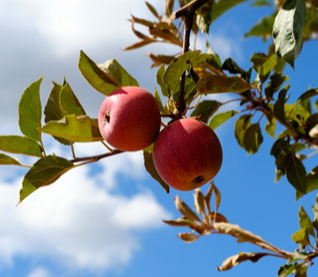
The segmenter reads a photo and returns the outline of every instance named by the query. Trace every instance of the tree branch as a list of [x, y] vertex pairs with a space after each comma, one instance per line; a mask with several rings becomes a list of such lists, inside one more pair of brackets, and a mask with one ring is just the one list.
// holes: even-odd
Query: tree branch
[[69, 160], [73, 163], [81, 162], [85, 161], [89, 161], [96, 162], [100, 160], [101, 159], [111, 156], [119, 154], [125, 152], [118, 150], [112, 150], [114, 151], [98, 155], [92, 156], [83, 157], [75, 158], [71, 160]]
[[196, 10], [201, 6], [210, 0], [196, 0], [189, 3], [178, 10], [171, 15], [171, 19], [174, 20], [183, 16], [186, 17], [190, 15], [191, 14], [193, 15]]

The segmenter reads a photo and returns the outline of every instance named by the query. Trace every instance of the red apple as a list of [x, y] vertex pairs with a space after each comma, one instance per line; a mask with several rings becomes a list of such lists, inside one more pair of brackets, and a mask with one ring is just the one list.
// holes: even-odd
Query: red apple
[[113, 92], [105, 99], [100, 108], [98, 121], [100, 133], [107, 143], [116, 148], [123, 151], [134, 151], [141, 150], [149, 146], [154, 140], [160, 129], [161, 122], [160, 111], [156, 101], [152, 94], [142, 88], [138, 87], [129, 86], [120, 88]]
[[153, 159], [155, 167], [159, 175], [167, 184], [176, 189], [184, 191], [192, 190], [201, 186], [212, 179], [219, 172], [222, 162], [222, 149], [218, 138], [212, 129], [202, 122], [192, 118], [185, 118], [173, 122], [163, 129], [158, 136], [154, 144], [153, 155]]

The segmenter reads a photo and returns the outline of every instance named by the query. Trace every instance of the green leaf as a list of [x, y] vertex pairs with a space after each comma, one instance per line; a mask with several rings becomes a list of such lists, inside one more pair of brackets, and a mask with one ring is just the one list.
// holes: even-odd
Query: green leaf
[[276, 124], [276, 119], [274, 118], [273, 117], [271, 121], [267, 121], [266, 125], [265, 126], [265, 131], [273, 138], [275, 138]]
[[304, 209], [303, 206], [300, 206], [298, 213], [299, 220], [299, 224], [302, 229], [304, 229], [311, 235], [315, 238], [315, 234], [313, 225], [310, 218], [309, 217], [307, 213]]
[[306, 229], [303, 228], [295, 232], [292, 236], [292, 240], [297, 243], [299, 244], [306, 245], [310, 245], [310, 240]]
[[170, 188], [169, 187], [162, 179], [159, 175], [155, 167], [153, 162], [153, 158], [152, 151], [148, 150], [144, 150], [143, 152], [144, 160], [144, 165], [147, 171], [152, 177], [154, 179], [160, 184], [167, 193], [169, 193]]
[[13, 165], [22, 166], [22, 164], [17, 160], [16, 159], [1, 153], [0, 154], [0, 165]]
[[[64, 117], [64, 113], [62, 110], [60, 103], [60, 94], [62, 87], [62, 86], [58, 84], [53, 82], [53, 87], [44, 110], [45, 118], [45, 123], [47, 123], [50, 121], [54, 121], [62, 119]], [[60, 138], [54, 137], [56, 140], [65, 145], [70, 145], [70, 142], [66, 140]]]
[[98, 119], [92, 119], [85, 115], [81, 116], [71, 115], [67, 115], [62, 119], [58, 121], [49, 121], [46, 125], [39, 129], [40, 131], [54, 136], [65, 139], [71, 142], [87, 142], [102, 141], [103, 139], [99, 131], [98, 123]]
[[302, 33], [306, 18], [306, 6], [304, 0], [287, 0], [281, 9], [276, 16], [273, 28], [273, 38], [275, 47], [275, 51], [277, 55], [285, 60], [294, 68], [294, 62], [300, 52], [302, 48], [303, 42], [303, 35]]
[[166, 111], [163, 105], [159, 94], [157, 89], [155, 87], [155, 92], [154, 96], [157, 103], [159, 107], [160, 111], [160, 112], [165, 113], [166, 113]]
[[197, 10], [196, 15], [196, 23], [202, 32], [203, 33], [209, 33], [209, 29], [212, 22], [213, 11], [214, 1], [208, 1]]
[[41, 116], [42, 114], [40, 96], [40, 86], [43, 78], [40, 79], [32, 83], [23, 93], [19, 103], [19, 126], [22, 133], [26, 136], [37, 141], [41, 141], [41, 135], [38, 131], [37, 128], [41, 127]]
[[258, 150], [263, 141], [263, 138], [262, 133], [260, 128], [259, 123], [256, 123], [247, 128], [246, 133], [245, 131], [244, 139], [243, 141], [245, 150], [250, 154], [255, 154]]
[[40, 145], [35, 141], [29, 138], [20, 136], [10, 135], [12, 136], [0, 136], [0, 150], [11, 153], [26, 155], [38, 157], [42, 157], [42, 150]]
[[74, 167], [73, 163], [63, 158], [55, 156], [47, 156], [37, 161], [33, 166], [27, 173], [24, 178], [22, 185], [22, 189], [20, 191], [20, 203], [35, 190], [41, 187], [49, 185], [56, 181], [59, 177], [65, 173], [73, 167]]
[[214, 130], [219, 126], [237, 114], [239, 112], [232, 110], [217, 114], [210, 120], [209, 124], [210, 128], [212, 128]]
[[274, 99], [273, 98], [274, 93], [278, 91], [284, 82], [288, 80], [289, 78], [288, 76], [284, 76], [280, 73], [274, 73], [274, 74], [270, 76], [270, 81], [267, 85], [265, 89], [265, 92], [266, 98], [270, 99]]
[[62, 119], [64, 115], [61, 109], [59, 100], [60, 96], [60, 91], [62, 87], [62, 86], [54, 82], [53, 83], [53, 87], [50, 94], [46, 105], [44, 110], [45, 118], [44, 120], [45, 122], [46, 123], [52, 120], [57, 120]]
[[303, 164], [300, 159], [296, 157], [294, 153], [291, 152], [291, 153], [286, 156], [286, 175], [289, 182], [294, 186], [296, 190], [298, 190], [303, 193], [307, 192], [306, 191], [306, 186], [307, 182], [306, 177], [306, 170]]
[[237, 65], [237, 64], [233, 59], [229, 58], [227, 58], [224, 62], [221, 69], [226, 70], [233, 74], [241, 74], [245, 73], [245, 71]]
[[289, 86], [288, 84], [285, 88], [280, 91], [278, 98], [275, 104], [274, 103], [273, 111], [275, 116], [278, 120], [285, 121], [285, 109], [286, 95], [289, 88]]
[[81, 72], [85, 78], [95, 89], [103, 94], [108, 95], [112, 92], [120, 87], [125, 86], [138, 86], [137, 81], [115, 60], [110, 60], [105, 62], [104, 64], [98, 65], [92, 60], [82, 51], [80, 52], [79, 67]]
[[198, 92], [202, 94], [208, 94], [217, 93], [232, 92], [241, 93], [251, 89], [251, 88], [250, 84], [243, 79], [237, 76], [229, 76], [231, 77], [223, 76], [219, 76], [213, 75], [211, 74], [204, 77], [197, 82], [196, 85]]
[[59, 99], [60, 107], [65, 115], [72, 115], [70, 114], [79, 115], [86, 115], [84, 108], [83, 108], [78, 99], [75, 95], [73, 91], [68, 83], [65, 83], [61, 89], [60, 92]]
[[246, 0], [219, 0], [214, 6], [212, 17], [212, 22], [214, 21], [223, 14], [235, 6], [242, 3], [248, 1]]
[[171, 91], [175, 93], [180, 83], [180, 79], [182, 75], [198, 58], [200, 54], [200, 51], [189, 51], [179, 57], [170, 63], [163, 75], [163, 80], [166, 85]]
[[299, 191], [296, 192], [296, 200], [297, 200], [304, 195], [309, 193], [313, 191], [318, 189], [318, 166], [314, 168], [306, 175], [306, 191], [303, 193]]
[[217, 111], [221, 104], [220, 102], [213, 100], [204, 100], [198, 104], [193, 112], [192, 111], [191, 117], [194, 117], [199, 116], [199, 120], [203, 122], [207, 123], [210, 117]]
[[165, 72], [165, 65], [161, 65], [158, 70], [156, 76], [157, 83], [158, 83], [161, 89], [161, 92], [163, 96], [167, 97], [169, 94], [168, 88], [167, 87], [165, 83], [164, 84], [163, 76]]
[[245, 134], [247, 129], [251, 126], [251, 122], [252, 116], [250, 115], [242, 115], [242, 116], [238, 118], [235, 124], [235, 138], [236, 138], [239, 145], [244, 149], [245, 149], [244, 140]]
[[318, 95], [318, 88], [314, 88], [309, 90], [308, 90], [304, 93], [298, 98], [298, 101], [303, 101], [310, 98]]
[[292, 264], [287, 264], [283, 266], [280, 267], [278, 271], [278, 276], [281, 277], [285, 277], [289, 275], [294, 273], [296, 269], [299, 265], [298, 263], [294, 263]]
[[249, 32], [244, 35], [245, 38], [253, 36], [254, 37], [260, 37], [265, 41], [269, 39], [271, 37], [272, 33], [272, 29], [273, 27], [275, 14], [272, 15], [268, 17], [263, 17], [260, 22], [253, 26]]
[[269, 253], [239, 253], [239, 254], [232, 256], [228, 258], [222, 263], [221, 267], [218, 267], [217, 270], [220, 271], [225, 271], [229, 270], [235, 266], [236, 266], [241, 263], [246, 261], [250, 261], [254, 263], [256, 262], [265, 256], [269, 255]]
[[254, 53], [252, 57], [251, 56], [251, 61], [253, 64], [254, 69], [258, 72], [258, 75], [262, 83], [264, 83], [267, 79], [269, 76], [270, 72], [274, 69], [277, 64], [278, 61], [275, 55], [274, 54], [269, 56], [262, 53]]

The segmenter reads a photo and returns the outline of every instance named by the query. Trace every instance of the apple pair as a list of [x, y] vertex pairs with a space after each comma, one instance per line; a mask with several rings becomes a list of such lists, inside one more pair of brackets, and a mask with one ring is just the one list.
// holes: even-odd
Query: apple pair
[[169, 185], [176, 189], [185, 191], [194, 189], [201, 186], [213, 178], [218, 172], [221, 166], [222, 160], [222, 150], [220, 142], [214, 132], [205, 124], [193, 118], [185, 118], [173, 121], [160, 132], [161, 120], [160, 111], [156, 101], [152, 94], [144, 89], [137, 87], [122, 87], [111, 93], [104, 101], [101, 106], [98, 119], [100, 132], [102, 136], [109, 144], [118, 149], [124, 151], [136, 151], [141, 150], [149, 146], [155, 141], [153, 151], [153, 161], [156, 169], [161, 178]]

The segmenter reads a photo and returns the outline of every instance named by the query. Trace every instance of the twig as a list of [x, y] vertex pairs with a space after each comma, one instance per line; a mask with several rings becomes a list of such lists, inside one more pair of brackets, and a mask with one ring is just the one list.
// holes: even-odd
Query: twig
[[201, 6], [210, 0], [196, 0], [189, 3], [178, 10], [171, 15], [171, 19], [174, 20], [179, 18], [183, 16], [186, 17], [190, 15], [191, 14], [193, 15], [196, 10]]
[[113, 150], [113, 152], [110, 152], [98, 155], [93, 156], [81, 157], [70, 160], [73, 163], [81, 162], [86, 161], [96, 162], [100, 160], [101, 159], [111, 156], [116, 155], [122, 153], [124, 153], [124, 151], [117, 150]]

